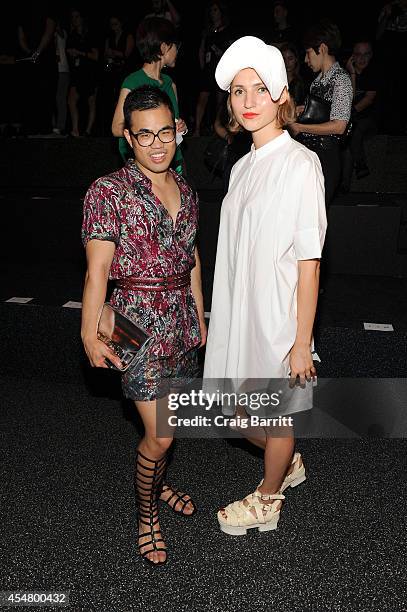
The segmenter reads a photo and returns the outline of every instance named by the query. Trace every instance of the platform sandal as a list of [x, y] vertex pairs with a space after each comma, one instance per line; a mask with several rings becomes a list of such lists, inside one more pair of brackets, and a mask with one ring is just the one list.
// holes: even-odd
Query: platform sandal
[[218, 512], [217, 516], [221, 531], [229, 535], [246, 535], [248, 529], [256, 528], [261, 532], [275, 530], [277, 526], [280, 516], [280, 501], [284, 500], [285, 496], [280, 493], [270, 494], [264, 494], [257, 490], [255, 492], [247, 496], [242, 500], [233, 502]]
[[280, 491], [282, 493], [289, 487], [293, 488], [304, 482], [306, 480], [305, 467], [303, 463], [301, 455], [299, 452], [295, 452], [292, 459], [291, 466], [293, 466], [293, 471], [285, 477], [281, 486]]
[[[178, 514], [185, 516], [191, 516], [196, 513], [197, 509], [195, 504], [189, 495], [189, 494], [181, 492], [180, 490], [174, 488], [167, 484], [163, 484], [161, 494], [165, 494], [171, 492], [170, 496], [166, 499], [162, 499], [160, 496], [160, 500], [167, 504], [172, 510]], [[192, 512], [189, 513], [184, 511], [188, 503], [192, 506]], [[178, 504], [182, 504], [181, 508], [176, 509]]]
[[[166, 467], [167, 459], [166, 454], [158, 460], [151, 460], [139, 451], [137, 451], [136, 464], [135, 485], [138, 508], [137, 518], [139, 531], [138, 540], [139, 551], [142, 559], [155, 566], [164, 565], [167, 561], [167, 552], [164, 541], [161, 535], [161, 530], [157, 526], [159, 521], [158, 516], [158, 497], [161, 491], [162, 483]], [[147, 556], [155, 552], [165, 552], [165, 559], [155, 562]], [[146, 526], [150, 529], [144, 532], [140, 532], [140, 525]]]

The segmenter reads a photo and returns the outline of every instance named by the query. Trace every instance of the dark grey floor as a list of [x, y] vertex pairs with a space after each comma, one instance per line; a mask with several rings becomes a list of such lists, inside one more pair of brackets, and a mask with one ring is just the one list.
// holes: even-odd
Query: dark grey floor
[[161, 522], [170, 551], [169, 564], [162, 568], [146, 567], [137, 555], [133, 485], [133, 463], [138, 434], [131, 412], [116, 400], [93, 397], [80, 385], [50, 384], [45, 381], [8, 378], [2, 380], [4, 406], [1, 416], [1, 459], [2, 589], [70, 590], [71, 610], [109, 612], [181, 610], [232, 612], [238, 609], [293, 612], [374, 611], [400, 612], [407, 609], [405, 582], [406, 552], [406, 440], [299, 440], [298, 447], [304, 454], [309, 478], [300, 488], [288, 492], [278, 530], [267, 534], [253, 533], [241, 538], [227, 536], [218, 531], [215, 512], [219, 506], [250, 492], [261, 477], [261, 459], [240, 444], [216, 440], [178, 440], [170, 470], [170, 481], [189, 488], [199, 507], [199, 514], [189, 519], [180, 518], [164, 507]]
[[[353, 439], [299, 437], [298, 443], [308, 470], [308, 480], [296, 490], [289, 491], [277, 532], [234, 538], [220, 533], [216, 519], [217, 507], [251, 492], [261, 477], [262, 458], [239, 440], [178, 439], [170, 470], [171, 482], [188, 488], [199, 506], [199, 514], [186, 520], [163, 507], [162, 526], [170, 552], [169, 564], [161, 569], [144, 566], [137, 553], [133, 483], [134, 453], [141, 432], [131, 404], [122, 401], [117, 374], [89, 370], [79, 338], [80, 311], [61, 308], [67, 300], [81, 301], [84, 261], [80, 240], [81, 193], [43, 194], [51, 200], [36, 200], [6, 193], [0, 204], [8, 210], [8, 224], [2, 240], [0, 306], [2, 407], [0, 413], [0, 523], [2, 527], [0, 589], [70, 590], [71, 609], [79, 612], [186, 611], [233, 612], [237, 609], [292, 612], [406, 612], [406, 439], [373, 438], [387, 428], [360, 425]], [[349, 377], [390, 378], [381, 393], [392, 392], [391, 377], [405, 377], [407, 369], [407, 278], [327, 274], [320, 299], [316, 335], [320, 377]], [[219, 207], [218, 195], [207, 192], [203, 201], [201, 243], [205, 308], [209, 312]], [[394, 332], [365, 332], [363, 322], [393, 323]], [[14, 296], [34, 298], [28, 305], [9, 304], [4, 301]], [[379, 417], [384, 420], [391, 411], [385, 397]]]

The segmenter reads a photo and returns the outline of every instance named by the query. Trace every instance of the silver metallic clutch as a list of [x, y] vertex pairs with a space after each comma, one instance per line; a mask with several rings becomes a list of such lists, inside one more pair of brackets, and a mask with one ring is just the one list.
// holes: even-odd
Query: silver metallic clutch
[[111, 368], [124, 373], [131, 365], [133, 365], [144, 356], [152, 340], [152, 335], [129, 318], [107, 303], [103, 307], [101, 315], [99, 320], [97, 334], [98, 339], [105, 343], [119, 358], [124, 366], [120, 369], [107, 359], [107, 365]]

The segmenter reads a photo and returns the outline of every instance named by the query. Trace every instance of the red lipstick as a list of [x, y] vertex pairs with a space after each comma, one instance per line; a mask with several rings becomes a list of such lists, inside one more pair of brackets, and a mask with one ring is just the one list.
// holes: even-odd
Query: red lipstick
[[243, 116], [245, 119], [250, 119], [254, 118], [258, 116], [258, 114], [249, 112], [250, 113], [244, 113]]

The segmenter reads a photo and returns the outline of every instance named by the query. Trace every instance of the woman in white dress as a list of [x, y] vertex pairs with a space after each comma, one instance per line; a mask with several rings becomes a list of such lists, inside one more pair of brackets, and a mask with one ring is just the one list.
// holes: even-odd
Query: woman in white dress
[[[228, 192], [222, 204], [211, 313], [204, 372], [205, 386], [209, 379], [225, 380], [268, 379], [275, 378], [297, 380], [308, 399], [312, 393], [312, 380], [316, 374], [313, 362], [313, 329], [318, 293], [320, 260], [327, 225], [325, 209], [323, 176], [317, 155], [292, 139], [282, 126], [294, 120], [294, 105], [289, 96], [286, 71], [283, 58], [279, 50], [254, 37], [246, 36], [233, 43], [223, 55], [216, 69], [216, 80], [221, 89], [229, 91], [231, 120], [252, 133], [253, 143], [251, 151], [237, 162], [232, 169]], [[276, 434], [252, 441], [265, 449], [264, 460], [264, 477], [257, 489], [242, 500], [230, 504], [217, 513], [221, 530], [232, 535], [244, 535], [249, 527], [265, 531], [276, 528], [284, 495], [284, 490], [305, 480], [305, 470], [300, 453], [294, 453], [294, 440], [292, 430], [286, 427]]]

